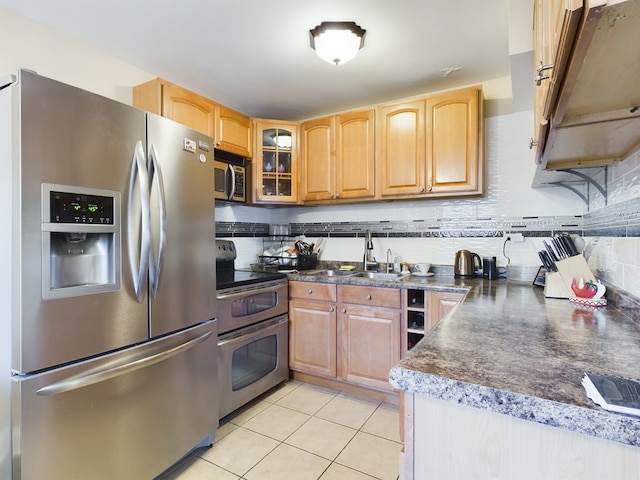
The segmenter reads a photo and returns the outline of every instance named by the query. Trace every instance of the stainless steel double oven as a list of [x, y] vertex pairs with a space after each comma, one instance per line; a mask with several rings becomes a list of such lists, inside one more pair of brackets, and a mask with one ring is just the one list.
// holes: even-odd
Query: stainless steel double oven
[[216, 259], [218, 334], [218, 368], [220, 395], [219, 400], [219, 419], [227, 415], [288, 378], [288, 289], [286, 275], [276, 272], [255, 272], [234, 269], [236, 254], [234, 242], [216, 239]]

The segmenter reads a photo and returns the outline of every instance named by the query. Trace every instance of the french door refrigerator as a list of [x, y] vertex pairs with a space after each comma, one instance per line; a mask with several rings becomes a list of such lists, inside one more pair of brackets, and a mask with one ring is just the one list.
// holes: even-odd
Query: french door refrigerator
[[3, 369], [0, 379], [0, 478], [30, 479], [152, 479], [199, 444], [211, 443], [218, 425], [215, 292], [213, 140], [166, 119], [21, 69], [16, 77], [8, 76], [0, 94], [0, 212], [3, 218], [0, 239], [0, 359]]

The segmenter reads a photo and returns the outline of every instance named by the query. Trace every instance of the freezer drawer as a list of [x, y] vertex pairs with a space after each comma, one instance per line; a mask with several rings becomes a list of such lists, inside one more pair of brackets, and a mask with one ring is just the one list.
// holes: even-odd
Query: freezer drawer
[[44, 373], [25, 377], [15, 377], [12, 383], [14, 435], [14, 480], [67, 480], [72, 478], [121, 479], [151, 479], [171, 465], [217, 429], [218, 423], [217, 375], [217, 327], [216, 320], [122, 351]]

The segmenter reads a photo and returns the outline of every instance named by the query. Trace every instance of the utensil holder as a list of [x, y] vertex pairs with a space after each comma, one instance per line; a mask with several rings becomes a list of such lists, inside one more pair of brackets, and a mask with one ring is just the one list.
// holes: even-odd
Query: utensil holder
[[579, 279], [582, 278], [584, 282], [596, 280], [588, 265], [583, 255], [579, 254], [555, 262], [558, 272], [547, 272], [545, 281], [544, 296], [551, 298], [567, 298], [575, 296], [571, 288], [573, 278]]

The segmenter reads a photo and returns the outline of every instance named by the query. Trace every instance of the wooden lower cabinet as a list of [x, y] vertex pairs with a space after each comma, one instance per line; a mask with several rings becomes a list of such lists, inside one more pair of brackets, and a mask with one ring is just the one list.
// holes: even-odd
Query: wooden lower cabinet
[[329, 378], [355, 385], [386, 391], [394, 391], [388, 381], [389, 370], [400, 360], [401, 305], [399, 289], [392, 289], [293, 281], [289, 283], [290, 357], [290, 368], [295, 371]]
[[412, 348], [417, 343], [432, 329], [461, 301], [465, 294], [461, 292], [432, 291], [419, 289], [409, 289], [403, 291], [403, 302], [406, 306], [407, 313], [406, 320], [406, 335], [402, 335], [402, 342], [401, 351], [404, 353]]
[[342, 378], [348, 382], [374, 388], [386, 390], [393, 390], [388, 380], [390, 369], [400, 361], [400, 310], [378, 308], [356, 305], [344, 305], [340, 312], [342, 333], [341, 340]]
[[290, 328], [289, 335], [290, 347], [289, 351], [290, 355], [289, 365], [291, 369], [332, 377], [336, 377], [337, 372], [336, 355], [337, 327], [335, 306], [329, 303], [292, 299], [289, 303], [289, 312]]

